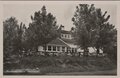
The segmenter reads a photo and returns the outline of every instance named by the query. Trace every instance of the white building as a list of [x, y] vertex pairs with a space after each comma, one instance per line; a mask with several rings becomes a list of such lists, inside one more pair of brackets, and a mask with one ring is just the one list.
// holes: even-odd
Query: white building
[[[70, 31], [68, 31], [62, 30], [61, 33], [61, 38], [56, 38], [58, 39], [53, 40], [47, 44], [46, 51], [47, 52], [76, 52], [77, 50], [77, 45], [74, 44], [74, 40], [73, 39]], [[40, 46], [38, 47], [38, 51], [44, 51], [44, 47]]]
[[[51, 53], [55, 53], [68, 52], [68, 53], [71, 52], [71, 53], [76, 52], [82, 52], [84, 51], [76, 46], [78, 45], [75, 45], [75, 42], [71, 34], [71, 31], [67, 31], [63, 30], [61, 32], [61, 37], [59, 38], [57, 38], [48, 43], [46, 47], [46, 52]], [[92, 53], [96, 52], [96, 49], [92, 48], [93, 47], [88, 47], [90, 53]], [[43, 46], [39, 46], [38, 49], [38, 51], [43, 52], [45, 51]]]

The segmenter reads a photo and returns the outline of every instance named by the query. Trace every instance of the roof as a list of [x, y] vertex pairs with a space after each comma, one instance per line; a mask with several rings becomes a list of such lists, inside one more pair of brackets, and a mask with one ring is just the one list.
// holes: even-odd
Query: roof
[[70, 31], [62, 30], [61, 29], [61, 33], [66, 34], [71, 34], [71, 32]]
[[69, 44], [74, 44], [76, 42], [72, 39], [68, 39], [62, 38], [63, 41]]
[[53, 40], [46, 45], [60, 45], [70, 47], [68, 45], [63, 42], [63, 41], [58, 38], [57, 38]]

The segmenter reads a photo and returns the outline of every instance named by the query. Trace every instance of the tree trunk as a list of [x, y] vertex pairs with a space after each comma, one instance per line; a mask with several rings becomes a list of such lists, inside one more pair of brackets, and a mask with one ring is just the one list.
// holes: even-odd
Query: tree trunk
[[87, 57], [88, 57], [89, 50], [86, 48], [84, 50], [84, 56]]
[[96, 53], [97, 51], [97, 56], [98, 56], [100, 52], [99, 48], [95, 48], [97, 49]]

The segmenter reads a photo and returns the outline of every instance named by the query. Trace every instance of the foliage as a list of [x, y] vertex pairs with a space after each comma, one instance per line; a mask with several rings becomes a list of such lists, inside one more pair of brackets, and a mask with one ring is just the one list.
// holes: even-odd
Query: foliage
[[39, 46], [37, 45], [42, 45], [43, 46], [47, 44], [49, 42], [54, 39], [58, 36], [57, 32], [58, 26], [56, 24], [56, 19], [51, 13], [47, 13], [45, 6], [43, 6], [40, 13], [40, 11], [34, 13], [34, 16], [31, 16], [32, 23], [30, 23], [28, 29], [27, 30], [27, 34], [26, 35], [28, 39], [27, 38], [28, 43], [27, 41], [29, 47], [33, 47], [36, 48]]
[[25, 47], [25, 42], [24, 44], [25, 40], [25, 36], [26, 28], [25, 24], [23, 24], [22, 21], [18, 29], [18, 30], [17, 34], [18, 32], [17, 44], [17, 48], [20, 52], [20, 54], [22, 50], [23, 51]]
[[109, 46], [111, 46], [111, 48], [114, 47], [115, 43], [116, 45], [116, 41], [117, 37], [116, 39], [117, 31], [118, 30], [116, 30], [114, 25], [110, 24], [108, 21], [110, 17], [110, 15], [106, 16], [107, 12], [106, 10], [104, 14], [103, 15], [101, 9], [96, 9], [96, 19], [95, 20], [96, 24], [94, 25], [98, 26], [94, 29], [94, 31], [96, 34], [95, 35], [95, 39], [92, 39], [95, 41], [93, 45], [95, 48], [96, 46], [96, 48], [98, 51], [99, 54], [99, 49], [104, 49], [106, 46], [109, 50], [110, 49]]
[[107, 48], [109, 45], [109, 47], [113, 47], [116, 43], [116, 38], [117, 30], [115, 28], [111, 23], [110, 25], [108, 21], [110, 17], [110, 15], [106, 16], [107, 12], [106, 10], [103, 14], [100, 8], [95, 8], [93, 4], [90, 5], [86, 4], [78, 4], [80, 5], [76, 7], [76, 10], [73, 18], [72, 19], [73, 23], [75, 26], [74, 37], [75, 35], [76, 44], [80, 46], [81, 48], [85, 50], [86, 49], [89, 47], [95, 47], [97, 49], [97, 53], [99, 53], [99, 49]]
[[[18, 26], [18, 23], [17, 20], [14, 17], [12, 17], [8, 19], [3, 22], [3, 40], [5, 41], [3, 42], [4, 49], [3, 50], [4, 50], [4, 53], [6, 56], [7, 54], [9, 55], [12, 52], [16, 49], [16, 40], [17, 40], [17, 36], [18, 36], [17, 30], [18, 31], [18, 28], [19, 26]], [[8, 51], [9, 51], [9, 52]], [[8, 53], [7, 52], [8, 52]]]
[[21, 23], [19, 26], [17, 19], [15, 17], [11, 17], [9, 18], [3, 22], [3, 46], [4, 60], [4, 64], [6, 64], [8, 62], [12, 62], [14, 58], [15, 59], [18, 59], [18, 56], [20, 56], [24, 47], [23, 44], [24, 46], [24, 39], [23, 41], [24, 37], [25, 36], [23, 36], [25, 32], [26, 27], [25, 26], [25, 25]]
[[[21, 58], [19, 64], [18, 63], [9, 65], [11, 66], [13, 65], [15, 66], [11, 67], [11, 70], [16, 69], [31, 69], [31, 70], [33, 69], [40, 70], [39, 74], [55, 73], [61, 73], [70, 72], [68, 73], [72, 72], [70, 73], [76, 72], [80, 73], [81, 72], [87, 72], [86, 74], [88, 74], [88, 72], [97, 71], [101, 71], [102, 70], [104, 71], [109, 70], [116, 69], [116, 66], [115, 65], [109, 58], [105, 57], [97, 57], [99, 58], [93, 57], [73, 57], [69, 56], [65, 57], [56, 57], [46, 56], [48, 57], [40, 56], [28, 56], [24, 58]], [[64, 61], [64, 63], [59, 63], [64, 60], [68, 60], [66, 61], [68, 62]], [[36, 74], [34, 73], [29, 73], [31, 74]], [[29, 70], [27, 71], [29, 72]], [[14, 72], [13, 74], [15, 74]], [[63, 66], [64, 65], [66, 66]]]
[[91, 32], [96, 25], [94, 25], [95, 21], [94, 23], [93, 18], [95, 18], [94, 14], [95, 12], [95, 8], [93, 4], [90, 6], [87, 4], [78, 4], [80, 5], [76, 7], [76, 11], [74, 17], [72, 19], [73, 23], [75, 26], [74, 36], [76, 41], [77, 45], [83, 49], [84, 49], [85, 52], [87, 50], [89, 46], [91, 46], [92, 43], [91, 42], [92, 38], [91, 40], [92, 36], [91, 38]]

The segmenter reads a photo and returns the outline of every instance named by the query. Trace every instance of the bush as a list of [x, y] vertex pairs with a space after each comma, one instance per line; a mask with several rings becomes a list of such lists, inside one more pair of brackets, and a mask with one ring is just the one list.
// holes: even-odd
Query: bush
[[[54, 56], [56, 57], [48, 56], [29, 56], [21, 58], [19, 64], [16, 64], [12, 65], [14, 64], [8, 65], [4, 65], [11, 68], [12, 69], [34, 69], [39, 68], [41, 74], [51, 73], [68, 72], [73, 72], [88, 71], [104, 70], [108, 70], [116, 68], [116, 65], [113, 63], [112, 62], [109, 58], [105, 57], [78, 57], [64, 56], [66, 57], [60, 56], [62, 57]], [[14, 67], [9, 67], [12, 66]]]

